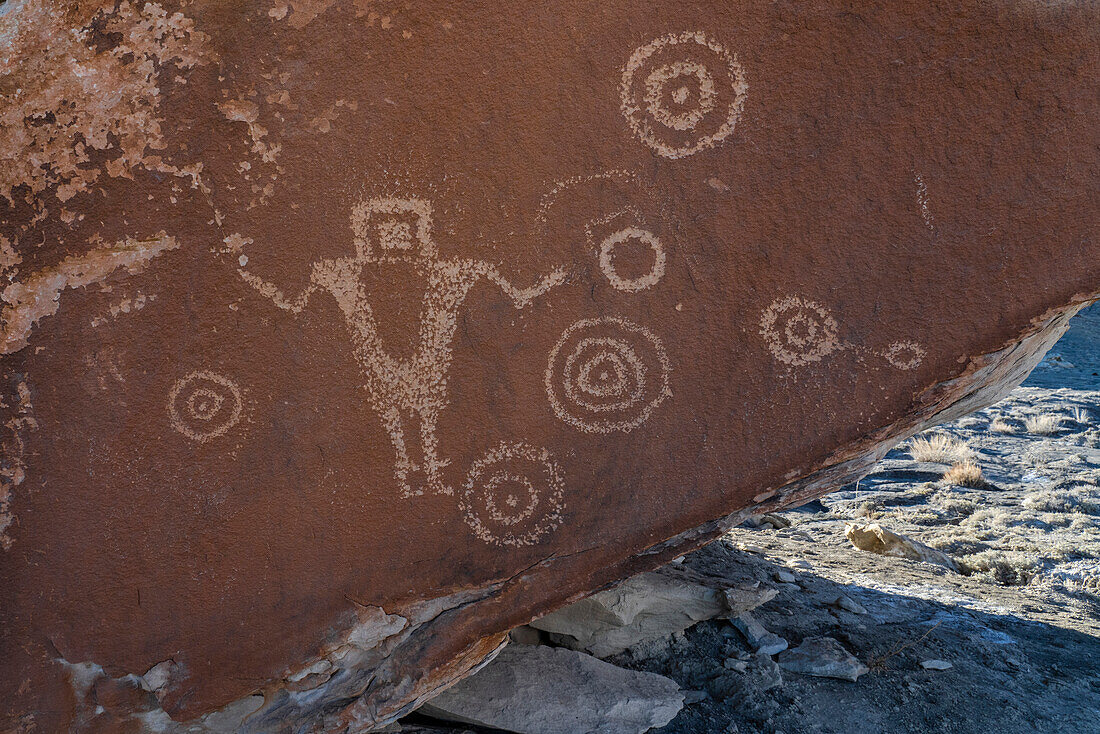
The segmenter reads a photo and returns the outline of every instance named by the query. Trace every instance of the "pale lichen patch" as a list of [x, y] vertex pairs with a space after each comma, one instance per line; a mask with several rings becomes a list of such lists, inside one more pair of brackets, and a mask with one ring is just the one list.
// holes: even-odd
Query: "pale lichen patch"
[[[180, 169], [147, 152], [169, 147], [161, 128], [159, 74], [164, 68], [189, 69], [204, 61], [206, 36], [195, 29], [193, 21], [180, 13], [169, 13], [152, 1], [136, 6], [124, 0], [115, 10], [103, 4], [80, 26], [46, 0], [27, 0], [13, 17], [4, 19], [0, 31], [10, 50], [0, 61], [0, 87], [5, 88], [0, 106], [0, 180], [0, 196], [13, 202], [23, 188], [29, 201], [38, 209], [45, 208], [36, 196], [52, 187], [59, 201], [66, 201], [89, 188], [101, 175], [130, 177], [137, 167], [191, 178], [194, 186], [198, 168]], [[102, 49], [103, 38], [120, 39], [110, 48]]]

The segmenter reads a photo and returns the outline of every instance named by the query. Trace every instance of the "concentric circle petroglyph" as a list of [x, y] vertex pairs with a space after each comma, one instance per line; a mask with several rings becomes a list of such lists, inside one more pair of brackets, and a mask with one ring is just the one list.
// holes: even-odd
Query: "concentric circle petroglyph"
[[533, 544], [560, 525], [564, 484], [561, 471], [547, 449], [541, 449], [522, 443], [502, 443], [473, 464], [468, 472], [460, 505], [464, 519], [479, 539], [496, 545], [517, 547]]
[[194, 371], [175, 383], [169, 393], [168, 412], [171, 424], [181, 434], [195, 441], [205, 442], [223, 435], [239, 422], [243, 406], [241, 392], [238, 386], [230, 379], [209, 371]]
[[718, 144], [732, 133], [743, 111], [748, 87], [743, 67], [727, 49], [701, 32], [685, 32], [661, 37], [635, 50], [624, 68], [620, 89], [623, 114], [638, 137], [660, 155], [672, 159], [683, 158]]
[[899, 341], [891, 344], [883, 353], [883, 357], [894, 367], [901, 370], [912, 370], [919, 366], [926, 355], [926, 351], [917, 343], [909, 341]]
[[567, 329], [551, 351], [545, 377], [545, 384], [552, 409], [561, 420], [579, 430], [592, 433], [627, 432], [645, 422], [656, 408], [671, 394], [669, 385], [670, 363], [660, 340], [646, 328], [621, 318], [609, 317], [579, 321]]
[[792, 296], [774, 301], [764, 312], [761, 321], [761, 332], [769, 349], [778, 361], [794, 366], [799, 366], [819, 361], [840, 348], [837, 333], [837, 323], [824, 308], [813, 302]]
[[[656, 235], [638, 227], [630, 226], [608, 235], [600, 244], [599, 262], [601, 270], [612, 286], [619, 290], [627, 292], [637, 292], [653, 286], [663, 277], [665, 270], [665, 254], [664, 249]], [[653, 262], [649, 270], [643, 274], [632, 277], [624, 277], [615, 265], [615, 249], [622, 245], [633, 242], [640, 243], [652, 251]]]

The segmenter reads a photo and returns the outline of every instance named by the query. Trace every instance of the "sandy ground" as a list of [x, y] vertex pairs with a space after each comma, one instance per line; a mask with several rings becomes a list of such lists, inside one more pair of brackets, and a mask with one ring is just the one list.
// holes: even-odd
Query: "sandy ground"
[[[741, 564], [761, 582], [779, 589], [778, 596], [752, 613], [756, 619], [795, 648], [805, 637], [832, 636], [872, 670], [855, 682], [799, 675], [752, 656], [742, 636], [726, 620], [705, 621], [645, 652], [627, 652], [609, 660], [623, 666], [668, 675], [687, 691], [689, 703], [662, 732], [666, 734], [864, 732], [1035, 732], [1100, 734], [1100, 305], [1082, 313], [1029, 380], [998, 405], [921, 435], [944, 446], [937, 457], [911, 440], [899, 446], [864, 479], [807, 506], [783, 513], [777, 523], [740, 528], [683, 561], [689, 566]], [[875, 522], [956, 558], [963, 572], [855, 549], [845, 536], [846, 524]], [[952, 485], [941, 479], [952, 464], [968, 459], [980, 467], [982, 478], [974, 487]], [[948, 670], [926, 670], [921, 663], [932, 659], [951, 663]], [[842, 595], [856, 603], [857, 614], [835, 604]], [[794, 583], [780, 581], [781, 570], [794, 575]]]

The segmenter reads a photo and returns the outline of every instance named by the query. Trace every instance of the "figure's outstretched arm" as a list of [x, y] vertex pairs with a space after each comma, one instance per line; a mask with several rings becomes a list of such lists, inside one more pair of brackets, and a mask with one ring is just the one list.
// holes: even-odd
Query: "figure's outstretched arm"
[[252, 274], [240, 267], [238, 272], [242, 279], [259, 293], [269, 299], [279, 308], [296, 314], [302, 311], [308, 303], [311, 296], [318, 286], [313, 282], [294, 299], [290, 299], [279, 289], [275, 285]]
[[533, 286], [526, 288], [518, 288], [511, 283], [493, 266], [487, 263], [482, 263], [482, 269], [485, 276], [500, 288], [506, 295], [512, 299], [516, 308], [523, 308], [535, 299], [541, 296], [553, 288], [565, 282], [568, 273], [564, 267], [556, 269], [539, 279]]

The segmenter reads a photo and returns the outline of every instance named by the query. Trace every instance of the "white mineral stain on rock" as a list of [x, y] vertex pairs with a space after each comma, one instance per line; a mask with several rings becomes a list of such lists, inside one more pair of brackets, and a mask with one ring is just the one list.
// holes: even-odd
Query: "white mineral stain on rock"
[[123, 269], [130, 273], [139, 272], [149, 261], [167, 251], [177, 249], [180, 245], [175, 239], [162, 232], [149, 239], [128, 238], [109, 246], [94, 249], [82, 255], [73, 255], [64, 259], [57, 266], [43, 269], [7, 286], [0, 295], [3, 306], [0, 316], [0, 354], [10, 354], [26, 346], [33, 327], [43, 318], [55, 314], [60, 306], [60, 296], [65, 289], [83, 287], [103, 280], [118, 270]]
[[[83, 9], [88, 27], [72, 26], [73, 17], [60, 13], [48, 0], [25, 0], [17, 12], [0, 16], [0, 35], [5, 44], [4, 71], [29, 82], [12, 89], [0, 111], [0, 179], [0, 195], [12, 201], [18, 187], [27, 186], [36, 207], [43, 207], [36, 195], [54, 186], [58, 200], [65, 201], [90, 187], [101, 175], [130, 176], [137, 167], [191, 178], [193, 186], [198, 186], [199, 165], [176, 167], [165, 162], [162, 151], [169, 147], [161, 126], [158, 68], [190, 69], [208, 60], [207, 37], [195, 29], [193, 21], [179, 12], [169, 14], [160, 4], [122, 2], [115, 11], [105, 5], [101, 34], [118, 34], [122, 40], [114, 47], [100, 51], [92, 40], [91, 21], [100, 8], [93, 4]], [[107, 156], [103, 165], [92, 165], [93, 151]]]

